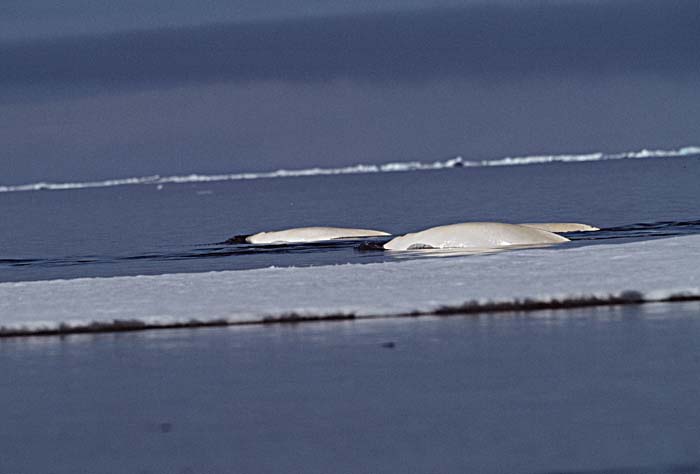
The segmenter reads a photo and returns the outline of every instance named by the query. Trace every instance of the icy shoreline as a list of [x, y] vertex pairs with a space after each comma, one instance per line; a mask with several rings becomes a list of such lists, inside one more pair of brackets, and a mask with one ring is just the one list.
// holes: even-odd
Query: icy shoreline
[[626, 304], [700, 299], [700, 235], [628, 243], [582, 247], [564, 246], [554, 249], [534, 249], [479, 256], [411, 260], [402, 262], [298, 268], [272, 268], [238, 271], [6, 283], [0, 284], [0, 336], [107, 331], [315, 320], [406, 316]]

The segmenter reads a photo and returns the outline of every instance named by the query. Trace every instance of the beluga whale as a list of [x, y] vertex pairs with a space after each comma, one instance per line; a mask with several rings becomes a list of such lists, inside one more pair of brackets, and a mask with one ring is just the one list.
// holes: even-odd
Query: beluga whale
[[518, 246], [556, 244], [570, 241], [566, 238], [548, 231], [522, 225], [493, 222], [467, 222], [435, 227], [397, 237], [384, 244], [383, 248], [387, 250], [438, 249], [497, 249]]
[[377, 230], [354, 228], [330, 227], [301, 227], [282, 230], [265, 232], [261, 232], [254, 234], [236, 236], [226, 242], [231, 243], [270, 244], [298, 243], [307, 243], [324, 241], [365, 237], [389, 236], [390, 234], [386, 232]]
[[520, 225], [539, 229], [555, 233], [587, 232], [601, 230], [597, 227], [595, 227], [588, 224], [576, 223], [523, 223], [518, 225]]

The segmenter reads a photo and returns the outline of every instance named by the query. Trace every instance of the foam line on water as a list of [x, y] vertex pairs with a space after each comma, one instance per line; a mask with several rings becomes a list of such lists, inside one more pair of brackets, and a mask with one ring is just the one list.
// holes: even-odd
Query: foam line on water
[[171, 176], [154, 175], [150, 176], [121, 178], [96, 181], [72, 182], [39, 182], [15, 185], [0, 185], [0, 193], [54, 190], [69, 190], [132, 185], [158, 185], [262, 179], [357, 174], [436, 170], [466, 167], [510, 166], [555, 163], [569, 163], [626, 159], [678, 157], [700, 155], [700, 147], [690, 146], [673, 150], [643, 150], [611, 154], [601, 153], [519, 156], [488, 160], [466, 160], [459, 156], [448, 160], [429, 162], [396, 162], [380, 164], [359, 164], [345, 167], [331, 168], [314, 168], [290, 170], [284, 169], [265, 172], [250, 172], [226, 174], [195, 174]]

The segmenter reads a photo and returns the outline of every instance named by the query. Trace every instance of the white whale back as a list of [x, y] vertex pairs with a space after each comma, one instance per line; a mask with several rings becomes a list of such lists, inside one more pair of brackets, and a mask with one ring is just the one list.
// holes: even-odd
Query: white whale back
[[601, 230], [598, 228], [587, 224], [577, 223], [523, 223], [518, 225], [520, 225], [539, 229], [554, 233], [563, 232], [577, 232], [594, 231]]
[[331, 227], [303, 227], [269, 232], [262, 232], [248, 236], [245, 241], [254, 244], [291, 243], [297, 243], [312, 242], [348, 238], [383, 236], [391, 235], [389, 233], [376, 230], [351, 228]]
[[436, 227], [394, 238], [385, 244], [384, 248], [388, 250], [408, 250], [412, 248], [435, 248], [439, 249], [454, 248], [477, 248], [488, 249], [518, 245], [525, 245], [548, 244], [566, 242], [570, 239], [540, 229], [513, 224], [489, 222], [469, 222]]

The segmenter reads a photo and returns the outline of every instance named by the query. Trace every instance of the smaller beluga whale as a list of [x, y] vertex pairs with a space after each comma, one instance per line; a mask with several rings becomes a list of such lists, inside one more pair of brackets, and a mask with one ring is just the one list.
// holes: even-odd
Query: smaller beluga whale
[[435, 227], [397, 237], [384, 244], [383, 249], [390, 250], [437, 249], [500, 249], [510, 247], [538, 245], [547, 245], [568, 242], [569, 239], [551, 232], [537, 228], [523, 225], [492, 222], [468, 222]]
[[599, 228], [587, 224], [577, 223], [523, 223], [518, 225], [520, 225], [539, 229], [555, 233], [587, 232], [600, 230]]
[[392, 235], [386, 232], [377, 230], [354, 228], [330, 227], [301, 227], [276, 231], [264, 232], [247, 235], [242, 235], [234, 237], [226, 242], [233, 243], [266, 244], [307, 243], [334, 240], [359, 238], [364, 237], [372, 237], [387, 236]]

